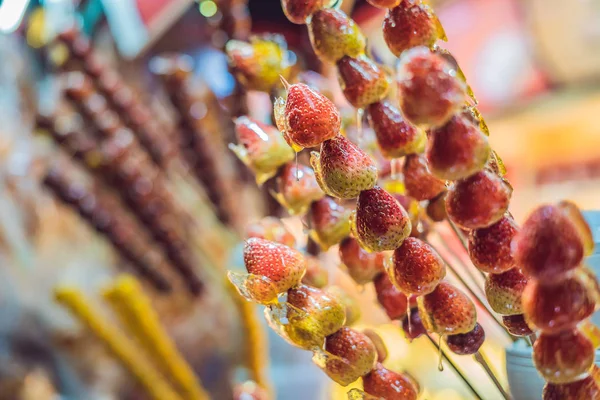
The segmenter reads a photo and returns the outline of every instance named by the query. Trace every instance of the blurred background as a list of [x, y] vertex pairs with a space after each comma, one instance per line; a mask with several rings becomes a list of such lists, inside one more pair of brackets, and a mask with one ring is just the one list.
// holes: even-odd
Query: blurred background
[[[288, 22], [278, 0], [0, 0], [0, 399], [147, 399], [138, 382], [54, 299], [56, 287], [77, 288], [101, 313], [110, 314], [99, 293], [122, 271], [138, 273], [147, 265], [155, 265], [174, 281], [174, 295], [166, 296], [145, 280], [142, 285], [164, 329], [215, 399], [231, 399], [234, 385], [246, 379], [243, 368], [248, 332], [235, 294], [227, 289], [224, 270], [243, 268], [240, 245], [245, 226], [265, 215], [286, 215], [265, 189], [261, 189], [226, 145], [235, 141], [232, 117], [246, 113], [267, 121], [271, 112], [269, 93], [244, 92], [229, 70], [224, 47], [229, 39], [247, 40], [252, 34], [278, 33], [284, 36], [296, 69], [319, 72], [319, 85], [330, 90], [351, 119], [355, 114], [342, 98], [333, 67], [321, 65], [313, 54], [305, 27]], [[600, 0], [430, 0], [450, 39], [443, 45], [455, 55], [476, 95], [490, 130], [492, 146], [502, 158], [514, 190], [510, 211], [519, 222], [535, 204], [569, 198], [586, 211], [600, 208]], [[358, 288], [339, 268], [335, 249], [319, 256], [329, 275], [329, 282], [346, 290], [360, 306], [359, 326], [376, 327], [390, 349], [389, 367], [409, 372], [420, 382], [425, 399], [503, 398], [479, 365], [470, 358], [456, 358], [454, 367], [437, 372], [438, 356], [434, 346], [423, 337], [410, 343], [377, 305], [372, 288]], [[310, 352], [297, 351], [275, 335], [268, 335], [270, 374], [279, 400], [345, 398], [346, 389], [333, 385], [310, 361]], [[396, 61], [382, 40], [381, 23], [386, 13], [363, 1], [344, 0], [340, 7], [360, 24], [373, 57], [393, 68]], [[133, 130], [148, 156], [131, 156], [126, 163], [120, 156], [132, 138], [123, 134], [101, 149], [102, 167], [94, 166], [86, 139], [70, 132]], [[504, 349], [513, 343], [485, 312], [480, 312], [488, 336], [484, 350], [501, 385], [507, 386]], [[69, 57], [55, 43], [55, 36], [76, 24], [79, 37], [88, 37], [94, 54], [72, 37]], [[449, 238], [447, 255], [462, 271], [469, 262], [456, 239]], [[106, 179], [107, 164], [120, 163], [137, 181], [119, 176]], [[284, 219], [300, 243], [307, 242], [300, 217]], [[154, 177], [148, 190], [142, 183], [146, 173]], [[189, 269], [201, 276], [196, 290]], [[150, 211], [138, 221], [137, 212], [146, 205]], [[180, 65], [186, 79], [179, 79], [173, 65]], [[97, 89], [90, 88], [87, 78], [101, 81]], [[466, 278], [477, 288], [479, 277]], [[263, 323], [258, 307], [251, 312]], [[450, 232], [441, 225], [441, 237]]]

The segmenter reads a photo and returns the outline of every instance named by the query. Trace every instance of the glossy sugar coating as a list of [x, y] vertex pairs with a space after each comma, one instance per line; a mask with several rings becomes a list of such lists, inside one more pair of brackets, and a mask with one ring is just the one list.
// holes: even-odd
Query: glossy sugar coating
[[428, 48], [419, 47], [405, 52], [400, 59], [401, 63], [398, 70], [398, 83], [400, 107], [404, 116], [413, 124], [429, 128], [443, 125], [459, 110], [463, 107], [466, 100], [466, 85], [456, 74], [456, 69], [442, 57], [431, 52]]
[[365, 38], [360, 29], [353, 20], [340, 10], [334, 9], [323, 9], [314, 13], [308, 25], [309, 37], [313, 48], [318, 57], [323, 61], [335, 63], [344, 56], [357, 57], [364, 53], [366, 42]]
[[287, 48], [286, 40], [280, 35], [253, 36], [249, 43], [237, 40], [230, 40], [226, 45], [226, 51], [229, 64], [238, 81], [247, 89], [268, 92], [278, 85], [281, 77], [288, 79], [291, 69], [293, 63]]
[[521, 337], [528, 336], [534, 333], [532, 329], [528, 325], [523, 314], [519, 314], [517, 315], [503, 316], [502, 319], [503, 324], [511, 335]]
[[349, 275], [357, 284], [362, 285], [372, 282], [377, 275], [384, 271], [385, 254], [381, 253], [370, 253], [361, 248], [357, 240], [348, 236], [339, 244], [339, 256], [342, 263], [346, 268]]
[[432, 47], [440, 36], [440, 26], [436, 17], [430, 7], [418, 1], [412, 0], [404, 0], [397, 6], [389, 10], [386, 15], [383, 24], [383, 35], [387, 45], [394, 55], [399, 56], [408, 49], [420, 46]]
[[512, 254], [511, 244], [519, 229], [517, 225], [510, 216], [503, 216], [499, 221], [487, 227], [472, 230], [468, 237], [468, 252], [472, 262], [479, 269], [484, 272], [495, 274], [501, 273], [513, 268], [516, 264]]
[[522, 295], [522, 307], [528, 324], [548, 333], [554, 333], [571, 328], [591, 315], [595, 309], [595, 296], [585, 279], [577, 275], [573, 275], [551, 284], [544, 284], [534, 279], [529, 281]]
[[295, 215], [302, 214], [306, 212], [312, 202], [321, 199], [324, 195], [318, 183], [312, 168], [300, 164], [288, 163], [282, 169], [278, 175], [277, 180], [277, 191], [276, 198], [286, 209], [290, 214]]
[[393, 250], [399, 246], [410, 233], [412, 228], [409, 215], [395, 198], [380, 187], [377, 186], [372, 189], [361, 192], [358, 198], [356, 211], [351, 225], [354, 235], [360, 243], [362, 247], [370, 251], [380, 251]]
[[275, 101], [274, 108], [274, 114], [277, 126], [290, 146], [297, 150], [304, 148], [316, 147], [324, 141], [333, 138], [340, 132], [341, 120], [339, 112], [331, 100], [304, 84], [299, 83], [287, 87], [287, 100], [280, 98]]
[[410, 314], [403, 317], [402, 324], [402, 328], [404, 332], [405, 336], [408, 340], [412, 340], [417, 338], [427, 333], [420, 316], [418, 308], [411, 308]]
[[427, 144], [426, 155], [429, 168], [433, 175], [441, 179], [454, 180], [465, 178], [483, 169], [490, 155], [491, 151], [487, 137], [480, 131], [479, 127], [463, 116], [458, 115], [451, 118], [445, 125], [431, 130]]
[[468, 355], [475, 354], [483, 344], [485, 340], [485, 332], [482, 326], [478, 322], [474, 329], [469, 332], [462, 334], [450, 335], [445, 337], [446, 344], [453, 353], [459, 355]]
[[391, 80], [386, 71], [364, 55], [356, 57], [356, 58], [345, 56], [337, 62], [339, 82], [345, 97], [356, 108], [364, 108], [371, 104], [379, 101], [385, 97], [391, 85]]
[[246, 116], [235, 118], [235, 124], [236, 134], [239, 146], [231, 145], [230, 147], [243, 162], [250, 167], [257, 176], [257, 180], [261, 183], [274, 175], [279, 167], [294, 159], [294, 153], [282, 137], [280, 133], [274, 126], [262, 123]]
[[350, 234], [350, 220], [351, 210], [347, 209], [328, 196], [312, 203], [308, 217], [311, 237], [325, 250], [338, 243]]
[[329, 277], [329, 272], [321, 263], [316, 257], [309, 256], [305, 256], [306, 264], [306, 273], [302, 279], [302, 283], [319, 289], [323, 288], [328, 285]]
[[332, 0], [281, 0], [282, 9], [287, 19], [296, 24], [305, 24], [308, 18], [315, 12], [321, 9], [330, 7], [336, 2]]
[[378, 8], [391, 9], [399, 5], [403, 0], [367, 0], [368, 3]]
[[383, 362], [388, 356], [388, 351], [384, 341], [378, 333], [371, 329], [364, 329], [362, 332], [369, 338], [375, 347], [377, 352], [377, 362]]
[[387, 273], [382, 272], [375, 278], [374, 283], [378, 302], [384, 309], [388, 317], [392, 320], [397, 320], [401, 319], [406, 315], [408, 302], [407, 296], [398, 290], [391, 282]]
[[411, 154], [406, 157], [403, 168], [404, 180], [406, 190], [408, 195], [420, 201], [434, 198], [446, 190], [446, 186], [445, 181], [433, 176], [430, 171], [424, 156], [417, 154]]
[[254, 223], [249, 224], [246, 229], [246, 238], [254, 237], [264, 239], [275, 242], [280, 243], [292, 248], [296, 246], [296, 241], [294, 236], [288, 231], [279, 218], [271, 217], [265, 217]]
[[367, 114], [370, 125], [374, 131], [376, 136], [379, 149], [386, 158], [390, 159], [402, 157], [409, 154], [423, 153], [427, 139], [425, 131], [413, 125], [403, 118], [398, 109], [387, 100], [383, 100], [370, 104], [366, 109]]
[[[304, 258], [302, 254], [296, 250], [285, 245], [259, 238], [250, 238], [245, 242], [244, 251], [244, 263], [249, 274], [267, 278], [274, 287], [278, 293], [283, 293], [299, 283], [306, 270], [306, 266]], [[260, 287], [256, 286], [253, 295], [257, 300], [261, 299]]]
[[474, 329], [477, 319], [475, 306], [471, 300], [461, 291], [448, 282], [442, 281], [433, 292], [417, 298], [419, 311], [424, 327], [430, 332], [441, 334], [456, 335], [454, 334], [466, 333]]
[[585, 256], [589, 256], [593, 254], [594, 250], [594, 239], [590, 228], [577, 205], [570, 201], [560, 201], [557, 205], [567, 216], [573, 224], [578, 232], [582, 240]]
[[445, 200], [446, 192], [442, 192], [437, 196], [427, 202], [426, 211], [427, 216], [433, 221], [436, 222], [441, 222], [447, 219], [447, 215]]
[[344, 327], [326, 338], [325, 350], [333, 356], [326, 364], [325, 371], [330, 378], [342, 386], [346, 386], [372, 370], [377, 360], [377, 350], [367, 335], [350, 328]]
[[361, 310], [357, 300], [345, 291], [339, 287], [335, 286], [331, 286], [327, 288], [327, 292], [331, 294], [345, 307], [346, 321], [345, 326], [351, 326], [359, 320], [361, 316]]
[[568, 272], [579, 266], [583, 258], [583, 243], [577, 229], [566, 214], [559, 207], [552, 205], [542, 205], [535, 209], [525, 221], [513, 244], [515, 259], [524, 272], [531, 277], [546, 281], [559, 280]]
[[590, 341], [580, 332], [576, 328], [553, 335], [542, 332], [533, 345], [533, 360], [537, 370], [546, 381], [557, 384], [569, 383], [586, 377], [590, 370], [594, 362], [594, 347]]
[[387, 369], [382, 364], [378, 363], [375, 368], [367, 375], [363, 377], [363, 383], [364, 391], [370, 395], [389, 400], [416, 400], [418, 396], [418, 390], [410, 379], [404, 375]]
[[287, 303], [293, 307], [288, 307], [287, 314], [287, 323], [282, 325], [283, 330], [291, 342], [299, 347], [306, 349], [311, 349], [315, 347], [322, 347], [325, 337], [337, 331], [344, 325], [345, 319], [345, 310], [342, 304], [333, 296], [323, 290], [304, 285], [302, 285], [288, 291]]
[[311, 152], [311, 163], [316, 173], [317, 181], [324, 192], [334, 197], [346, 199], [355, 198], [359, 195], [361, 191], [371, 189], [377, 181], [378, 173], [375, 163], [362, 149], [343, 136], [339, 135], [334, 138], [323, 142], [319, 153]]
[[600, 370], [597, 366], [593, 366], [588, 377], [578, 381], [566, 384], [557, 384], [547, 383], [544, 388], [542, 396], [543, 400], [600, 400]]
[[405, 294], [422, 295], [432, 292], [438, 284], [445, 276], [446, 272], [444, 262], [432, 246], [417, 238], [410, 237], [405, 239], [401, 246], [394, 251], [392, 265], [389, 271], [391, 279], [399, 290]]
[[475, 229], [487, 227], [500, 220], [508, 209], [510, 198], [512, 194], [512, 188], [504, 182], [502, 178], [492, 172], [484, 170], [477, 173], [467, 178], [457, 181], [450, 187], [446, 199], [446, 206], [449, 218], [458, 226], [465, 229]]
[[511, 315], [522, 314], [522, 310], [521, 299], [523, 291], [527, 284], [528, 279], [518, 268], [514, 268], [500, 274], [489, 274], [486, 279], [485, 286], [486, 297], [492, 309], [499, 314], [504, 315]]

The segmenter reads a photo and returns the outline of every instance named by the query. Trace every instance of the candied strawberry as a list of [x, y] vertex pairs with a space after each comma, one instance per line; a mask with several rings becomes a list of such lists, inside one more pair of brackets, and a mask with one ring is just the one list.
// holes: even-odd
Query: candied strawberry
[[399, 5], [403, 0], [367, 0], [368, 3], [378, 8], [391, 9]]
[[374, 160], [352, 142], [343, 136], [339, 135], [334, 138], [321, 143], [320, 153], [311, 152], [311, 162], [316, 174], [317, 180], [323, 191], [332, 196], [345, 199], [356, 198], [361, 191], [371, 189], [376, 183], [378, 173]]
[[377, 360], [377, 350], [367, 335], [347, 327], [342, 327], [341, 329], [326, 338], [325, 349], [328, 353], [334, 356], [327, 360], [324, 370], [331, 379], [342, 386], [346, 386], [360, 378], [372, 370]]
[[418, 390], [414, 385], [411, 379], [402, 374], [386, 369], [382, 364], [377, 363], [376, 367], [367, 375], [363, 377], [363, 385], [365, 392], [371, 395], [388, 400], [416, 400], [418, 395]]
[[375, 278], [374, 283], [378, 301], [384, 309], [391, 320], [397, 320], [401, 319], [406, 315], [408, 302], [407, 296], [398, 290], [391, 282], [387, 273], [382, 272]]
[[384, 271], [385, 254], [381, 253], [369, 253], [360, 247], [359, 243], [351, 237], [347, 237], [339, 244], [339, 256], [341, 261], [345, 266], [350, 276], [356, 283], [360, 285], [372, 282], [377, 275]]
[[395, 56], [400, 56], [404, 51], [414, 47], [421, 46], [432, 47], [440, 36], [440, 26], [436, 17], [430, 7], [418, 1], [410, 0], [402, 1], [398, 6], [397, 6], [388, 11], [383, 23], [383, 32], [384, 38], [389, 48]]
[[429, 332], [452, 335], [469, 332], [474, 329], [476, 322], [476, 311], [475, 306], [471, 300], [461, 291], [448, 282], [442, 281], [433, 292], [417, 298], [420, 316], [424, 326]]
[[485, 286], [485, 291], [487, 299], [492, 309], [499, 314], [504, 315], [513, 315], [522, 313], [521, 299], [523, 290], [525, 289], [528, 279], [518, 268], [514, 268], [505, 272], [498, 274], [489, 274], [486, 279]]
[[375, 347], [377, 352], [377, 362], [383, 362], [387, 358], [388, 354], [387, 348], [384, 341], [378, 333], [371, 329], [366, 329], [362, 331], [371, 341]]
[[398, 84], [400, 103], [400, 107], [404, 116], [415, 125], [426, 127], [434, 127], [443, 125], [464, 105], [466, 98], [466, 84], [456, 75], [456, 71], [451, 64], [442, 57], [432, 53], [427, 48], [419, 47], [408, 51], [402, 55], [398, 75]]
[[272, 291], [276, 294], [283, 293], [299, 283], [305, 272], [306, 267], [304, 258], [300, 252], [287, 246], [274, 242], [258, 238], [251, 238], [246, 241], [244, 248], [244, 262], [248, 273], [259, 277], [268, 278], [265, 280], [255, 280], [253, 285], [248, 288], [253, 298], [261, 302], [267, 302], [275, 300]]
[[353, 20], [340, 10], [334, 9], [323, 9], [314, 13], [308, 27], [309, 36], [314, 51], [322, 61], [336, 62], [345, 56], [356, 57], [364, 52], [366, 44], [366, 40], [360, 29]]
[[394, 251], [393, 258], [393, 265], [390, 269], [391, 278], [397, 288], [405, 294], [422, 295], [432, 292], [438, 284], [445, 276], [445, 265], [443, 261], [437, 253], [431, 246], [420, 239], [410, 237], [405, 239], [401, 246]]
[[335, 1], [331, 0], [282, 0], [281, 3], [283, 11], [288, 20], [296, 24], [305, 24], [308, 18], [314, 13], [319, 10], [332, 6]]
[[268, 240], [283, 244], [290, 247], [295, 247], [296, 243], [294, 236], [288, 231], [279, 218], [271, 217], [265, 217], [260, 220], [249, 225], [246, 230], [246, 238], [250, 238], [254, 237]]
[[558, 333], [553, 335], [542, 332], [533, 345], [533, 361], [538, 371], [546, 381], [557, 384], [563, 384], [579, 380], [585, 377], [589, 372], [594, 362], [595, 349], [591, 342], [582, 333], [576, 329], [572, 329]]
[[385, 157], [390, 159], [402, 157], [409, 154], [422, 153], [427, 139], [425, 131], [413, 125], [404, 119], [398, 109], [387, 100], [383, 100], [369, 105], [366, 110], [369, 122], [376, 135], [378, 145], [380, 150]]
[[243, 383], [236, 385], [234, 389], [233, 400], [268, 400], [270, 397], [266, 391], [253, 381], [247, 381]]
[[328, 285], [329, 277], [329, 272], [327, 271], [316, 257], [306, 256], [306, 273], [302, 279], [302, 283], [311, 286], [318, 288], [323, 288]]
[[406, 188], [407, 194], [419, 201], [431, 199], [437, 196], [446, 190], [445, 181], [437, 178], [431, 174], [426, 159], [421, 155], [414, 154], [406, 156], [403, 168], [404, 180]]
[[361, 192], [358, 199], [356, 211], [353, 215], [353, 219], [352, 228], [355, 236], [363, 248], [372, 251], [380, 251], [393, 250], [399, 246], [410, 233], [412, 228], [410, 221], [409, 215], [395, 198], [380, 187], [377, 186], [372, 189]]
[[510, 334], [514, 336], [520, 336], [518, 337], [533, 335], [533, 331], [528, 325], [523, 314], [517, 315], [503, 316], [502, 319], [504, 325], [507, 329]]
[[426, 156], [431, 173], [440, 179], [455, 180], [465, 178], [483, 169], [490, 155], [491, 149], [486, 136], [480, 131], [479, 127], [463, 116], [458, 115], [451, 118], [445, 125], [431, 130], [426, 151]]
[[427, 331], [424, 326], [421, 319], [418, 308], [412, 308], [411, 306], [410, 314], [404, 317], [402, 323], [402, 328], [404, 332], [407, 339], [412, 340], [417, 338], [427, 333]]
[[300, 164], [288, 163], [282, 169], [278, 175], [277, 182], [278, 193], [274, 197], [285, 207], [290, 214], [296, 215], [305, 213], [312, 202], [318, 200], [325, 196], [317, 182], [313, 169]]
[[332, 101], [301, 82], [287, 87], [287, 99], [279, 98], [275, 101], [274, 112], [277, 126], [288, 143], [297, 150], [301, 148], [315, 147], [326, 140], [331, 139], [339, 133], [341, 125], [340, 115]]
[[514, 240], [514, 255], [517, 262], [526, 274], [537, 279], [548, 281], [561, 279], [564, 274], [579, 266], [583, 257], [583, 242], [575, 226], [570, 219], [559, 207], [551, 205], [543, 205], [534, 210], [524, 223], [521, 230]]
[[515, 266], [515, 262], [511, 250], [511, 242], [518, 232], [518, 226], [510, 216], [504, 216], [497, 222], [485, 228], [474, 229], [469, 233], [468, 240], [468, 250], [471, 260], [476, 267], [484, 272], [496, 274], [507, 271]]
[[339, 242], [349, 235], [350, 231], [350, 219], [351, 211], [335, 202], [331, 197], [325, 197], [312, 203], [308, 217], [311, 231], [311, 237], [325, 250]]
[[458, 226], [467, 229], [475, 229], [487, 227], [500, 220], [508, 208], [510, 199], [512, 192], [512, 188], [504, 182], [502, 178], [492, 172], [483, 170], [467, 178], [457, 181], [450, 187], [446, 199], [446, 206], [449, 218]]
[[445, 202], [446, 192], [444, 191], [437, 196], [430, 200], [429, 201], [426, 208], [426, 214], [432, 221], [436, 222], [440, 222], [444, 221], [447, 217], [446, 207]]
[[369, 58], [363, 55], [356, 58], [345, 56], [337, 62], [340, 85], [347, 100], [356, 108], [362, 109], [373, 103], [377, 102], [385, 97], [391, 84], [391, 80], [385, 71]]
[[243, 115], [235, 120], [236, 134], [238, 139], [239, 145], [230, 145], [231, 150], [257, 175], [257, 180], [262, 183], [275, 174], [280, 166], [294, 159], [294, 153], [282, 137], [280, 133], [274, 126], [262, 123]]
[[359, 305], [356, 299], [350, 295], [345, 291], [339, 287], [335, 286], [327, 288], [328, 292], [335, 296], [338, 301], [341, 302], [345, 309], [346, 321], [345, 326], [351, 326], [359, 320], [361, 316], [361, 310]]
[[564, 277], [560, 282], [544, 284], [534, 279], [529, 281], [522, 295], [522, 307], [528, 323], [547, 333], [554, 333], [573, 327], [593, 313], [595, 309], [595, 297], [593, 291], [579, 275]]
[[315, 347], [322, 347], [325, 337], [337, 331], [344, 325], [345, 319], [345, 310], [342, 304], [332, 295], [322, 290], [305, 285], [301, 285], [288, 291], [287, 303], [293, 307], [288, 307], [287, 314], [287, 323], [282, 326], [288, 340], [297, 346], [306, 349], [311, 349]]
[[542, 396], [544, 400], [600, 400], [600, 368], [593, 366], [590, 371], [590, 375], [583, 379], [571, 383], [563, 384], [557, 384], [547, 383], [544, 388]]
[[585, 256], [589, 256], [593, 254], [594, 248], [594, 239], [590, 228], [578, 207], [572, 201], [560, 201], [557, 205], [567, 216], [575, 226], [582, 240]]
[[483, 344], [485, 339], [485, 332], [482, 326], [478, 322], [474, 329], [469, 332], [462, 334], [450, 335], [445, 337], [445, 340], [450, 350], [454, 353], [460, 355], [468, 355], [475, 354]]

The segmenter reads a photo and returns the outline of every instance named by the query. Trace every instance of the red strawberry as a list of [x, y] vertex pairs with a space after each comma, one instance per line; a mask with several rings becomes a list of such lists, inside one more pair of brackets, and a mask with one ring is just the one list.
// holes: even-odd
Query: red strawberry
[[380, 187], [377, 186], [372, 189], [361, 192], [358, 199], [356, 211], [352, 218], [352, 227], [354, 235], [364, 249], [377, 252], [380, 251], [393, 250], [399, 246], [410, 233], [412, 228], [409, 215], [395, 198]]
[[261, 303], [268, 303], [276, 300], [277, 294], [284, 293], [292, 287], [298, 285], [306, 270], [305, 261], [301, 253], [296, 250], [281, 244], [258, 238], [251, 238], [246, 241], [244, 248], [244, 262], [248, 273], [258, 278], [248, 282], [247, 288], [252, 298]]
[[345, 310], [342, 304], [333, 296], [322, 290], [304, 285], [298, 287], [288, 291], [287, 303], [292, 307], [288, 307], [286, 315], [287, 319], [286, 323], [282, 325], [282, 329], [290, 342], [299, 347], [306, 349], [311, 349], [315, 347], [322, 347], [326, 336], [330, 335], [339, 330], [344, 325], [345, 319]]
[[313, 239], [325, 250], [339, 242], [349, 235], [350, 231], [350, 220], [351, 210], [346, 209], [344, 206], [337, 204], [331, 197], [325, 197], [312, 203], [308, 217], [311, 230], [310, 234]]
[[282, 0], [281, 3], [283, 11], [286, 16], [292, 23], [299, 24], [305, 24], [307, 20], [312, 14], [321, 9], [329, 7], [335, 2], [331, 0]]
[[467, 178], [457, 181], [450, 187], [446, 199], [446, 206], [449, 217], [455, 224], [462, 228], [469, 229], [476, 229], [490, 226], [501, 219], [507, 210], [512, 192], [512, 188], [499, 176], [489, 171], [483, 170]]
[[433, 47], [438, 38], [442, 37], [441, 27], [436, 17], [430, 7], [418, 1], [412, 0], [407, 0], [401, 2], [398, 6], [388, 11], [383, 23], [383, 32], [385, 41], [390, 49], [396, 56], [400, 56], [404, 51], [414, 47], [421, 46]]
[[386, 100], [384, 100], [368, 105], [367, 114], [370, 124], [376, 135], [378, 144], [381, 151], [384, 156], [391, 159], [401, 157], [410, 154], [419, 153], [423, 152], [427, 138], [424, 130], [418, 128], [411, 124], [403, 118], [399, 110]]
[[450, 350], [454, 353], [460, 355], [469, 355], [477, 353], [477, 352], [484, 342], [485, 338], [485, 331], [478, 322], [474, 329], [467, 333], [452, 335], [445, 337], [445, 340]]
[[479, 269], [484, 272], [495, 274], [501, 273], [513, 268], [516, 264], [513, 257], [511, 249], [511, 242], [518, 232], [518, 226], [510, 216], [504, 216], [497, 222], [485, 228], [476, 229], [470, 232], [468, 239], [468, 249], [469, 255], [474, 265]]
[[431, 130], [426, 152], [427, 161], [432, 174], [441, 179], [454, 180], [465, 178], [484, 168], [491, 151], [487, 138], [478, 127], [464, 116], [458, 115], [451, 118], [445, 125]]
[[600, 400], [600, 368], [593, 366], [590, 371], [590, 375], [583, 379], [567, 384], [557, 384], [547, 383], [544, 388], [543, 393], [543, 400], [563, 400], [567, 399], [572, 400]]
[[426, 214], [432, 221], [436, 222], [440, 222], [444, 221], [447, 217], [445, 202], [446, 192], [442, 192], [437, 196], [429, 201], [426, 208]]
[[534, 344], [533, 349], [533, 360], [537, 370], [545, 380], [551, 383], [560, 384], [568, 383], [579, 380], [586, 377], [594, 363], [595, 349], [591, 342], [577, 329], [574, 329], [561, 332], [553, 335], [542, 332]]
[[532, 277], [546, 281], [557, 280], [561, 279], [566, 273], [579, 266], [583, 257], [583, 242], [577, 229], [570, 219], [559, 207], [551, 205], [545, 205], [539, 207], [532, 212], [523, 225], [521, 230], [514, 240], [514, 253], [516, 261], [522, 268], [524, 273]]
[[367, 335], [347, 327], [343, 327], [335, 333], [326, 338], [325, 350], [331, 355], [325, 362], [323, 368], [329, 377], [337, 383], [343, 386], [347, 386], [372, 370], [377, 360], [377, 350]]
[[317, 180], [324, 192], [332, 196], [340, 198], [354, 198], [358, 196], [361, 191], [372, 188], [376, 183], [378, 171], [373, 160], [368, 155], [352, 142], [340, 135], [334, 138], [326, 141], [321, 144], [320, 153], [314, 152], [311, 153], [311, 163], [317, 176]]
[[477, 319], [475, 306], [471, 300], [461, 291], [448, 282], [442, 281], [434, 291], [424, 296], [418, 297], [419, 314], [427, 331], [435, 333], [452, 335], [469, 332], [474, 329]]
[[274, 196], [287, 210], [292, 215], [304, 214], [312, 202], [318, 200], [324, 196], [324, 194], [318, 184], [314, 172], [311, 168], [300, 164], [288, 163], [282, 169], [277, 178], [277, 183], [278, 193]]
[[528, 280], [526, 276], [522, 274], [519, 269], [514, 268], [500, 274], [489, 274], [486, 279], [485, 286], [485, 291], [487, 299], [492, 309], [499, 314], [504, 315], [513, 315], [522, 313], [521, 299], [522, 293], [526, 286]]
[[403, 319], [402, 324], [402, 328], [406, 337], [409, 341], [417, 338], [427, 333], [427, 331], [424, 326], [420, 317], [418, 308], [412, 308], [411, 306], [410, 315], [406, 315]]
[[393, 265], [390, 269], [391, 278], [397, 288], [405, 294], [424, 295], [433, 291], [439, 283], [445, 276], [445, 265], [442, 259], [432, 247], [419, 239], [410, 237], [405, 239], [401, 246], [394, 251], [393, 260]]
[[379, 101], [385, 97], [391, 84], [391, 80], [385, 71], [369, 58], [363, 55], [356, 58], [345, 56], [337, 62], [338, 72], [341, 87], [346, 98], [355, 108], [364, 108], [371, 104]]
[[569, 218], [576, 228], [581, 237], [584, 249], [584, 255], [589, 256], [593, 254], [594, 248], [594, 239], [590, 228], [577, 206], [572, 201], [560, 201], [557, 205]]
[[371, 341], [374, 345], [376, 349], [377, 353], [377, 362], [384, 362], [388, 355], [388, 351], [384, 341], [378, 333], [371, 329], [366, 329], [362, 331]]
[[407, 194], [419, 201], [426, 200], [434, 198], [446, 190], [445, 181], [437, 178], [431, 174], [426, 159], [421, 155], [414, 154], [406, 156], [403, 168], [404, 180], [406, 188]]
[[363, 385], [365, 392], [371, 395], [388, 400], [416, 400], [418, 395], [418, 390], [409, 378], [402, 374], [386, 369], [382, 364], [378, 363], [373, 371], [363, 377]]
[[283, 139], [278, 130], [273, 126], [262, 123], [243, 115], [235, 120], [236, 132], [239, 145], [235, 145], [231, 144], [229, 147], [256, 175], [258, 183], [262, 183], [274, 175], [280, 166], [294, 159], [294, 153]]
[[391, 9], [399, 5], [403, 0], [367, 0], [368, 3], [378, 8]]
[[329, 277], [329, 273], [327, 269], [323, 267], [319, 260], [315, 257], [310, 256], [306, 256], [306, 273], [302, 279], [302, 283], [311, 286], [318, 288], [324, 288], [328, 283]]
[[293, 248], [296, 244], [295, 238], [287, 229], [283, 224], [280, 219], [273, 217], [264, 217], [259, 221], [249, 225], [246, 230], [246, 238], [252, 238], [252, 237], [264, 239], [280, 243]]
[[424, 127], [434, 127], [443, 125], [464, 105], [466, 98], [466, 84], [456, 75], [456, 71], [451, 64], [442, 57], [432, 53], [427, 48], [419, 47], [408, 51], [402, 55], [398, 76], [398, 83], [400, 104], [403, 115], [412, 123]]
[[329, 99], [302, 83], [298, 83], [287, 87], [287, 99], [277, 98], [274, 107], [274, 113], [277, 125], [287, 142], [297, 150], [304, 148], [317, 146], [326, 140], [331, 139], [339, 133], [341, 125], [340, 115], [334, 104]]
[[356, 23], [343, 12], [337, 9], [323, 9], [314, 13], [308, 27], [309, 36], [314, 51], [322, 61], [336, 62], [345, 56], [356, 57], [363, 53], [366, 45], [366, 40]]
[[525, 320], [524, 315], [520, 314], [519, 315], [503, 316], [502, 319], [504, 325], [510, 334], [514, 336], [528, 336], [533, 334], [533, 330], [530, 328]]
[[592, 314], [596, 308], [595, 294], [585, 278], [577, 274], [570, 277], [565, 277], [560, 281], [550, 284], [545, 284], [533, 279], [529, 281], [522, 295], [522, 307], [528, 323], [533, 326], [548, 333], [553, 333], [572, 328]]
[[385, 310], [388, 317], [392, 320], [402, 319], [406, 315], [407, 311], [408, 300], [406, 296], [395, 287], [390, 280], [386, 272], [381, 273], [375, 278], [374, 283], [378, 301]]
[[356, 283], [360, 285], [372, 282], [377, 275], [384, 271], [385, 254], [381, 253], [369, 253], [360, 247], [359, 243], [353, 238], [347, 237], [339, 244], [339, 256], [341, 261], [345, 266], [350, 276]]

